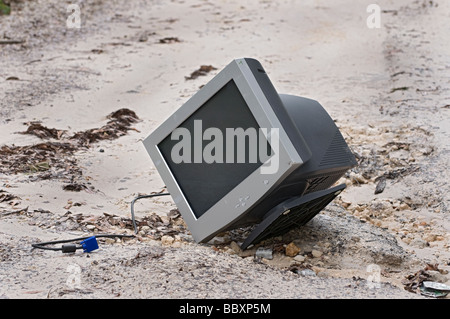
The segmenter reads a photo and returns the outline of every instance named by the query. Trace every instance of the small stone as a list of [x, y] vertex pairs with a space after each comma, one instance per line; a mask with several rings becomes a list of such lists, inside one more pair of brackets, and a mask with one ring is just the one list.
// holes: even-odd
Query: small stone
[[224, 235], [219, 235], [211, 239], [208, 243], [208, 244], [215, 245], [220, 245], [229, 243], [230, 241], [231, 240], [229, 235], [227, 234], [222, 234]]
[[415, 239], [411, 241], [410, 244], [411, 245], [418, 248], [424, 248], [428, 246], [428, 243], [425, 241], [421, 239]]
[[174, 238], [170, 236], [166, 235], [165, 235], [161, 237], [161, 241], [162, 245], [166, 246], [170, 246], [174, 242]]
[[400, 210], [409, 210], [411, 207], [406, 203], [401, 203], [398, 208]]
[[427, 234], [423, 236], [422, 239], [427, 242], [432, 242], [436, 241], [436, 237], [438, 237], [434, 234]]
[[294, 242], [292, 242], [286, 246], [285, 251], [286, 256], [293, 257], [294, 257], [300, 252], [300, 248], [296, 246]]
[[242, 252], [242, 250], [240, 246], [234, 241], [233, 240], [230, 244], [230, 248], [237, 254], [243, 253]]
[[257, 257], [259, 257], [271, 260], [272, 258], [273, 260], [273, 254], [272, 249], [266, 249], [262, 247], [260, 247], [256, 250], [255, 255]]
[[237, 254], [232, 248], [228, 246], [229, 247], [225, 247], [224, 250], [224, 252], [229, 254], [232, 255], [237, 255]]
[[173, 248], [180, 248], [182, 245], [183, 244], [179, 241], [175, 241], [172, 245]]
[[402, 240], [404, 243], [409, 244], [411, 243], [412, 239], [409, 237], [403, 237]]
[[367, 181], [361, 174], [351, 173], [350, 175], [350, 179], [353, 184], [366, 184], [367, 182]]
[[294, 257], [294, 261], [299, 262], [304, 262], [306, 258], [306, 257], [302, 255], [298, 255]]
[[97, 227], [94, 225], [86, 225], [86, 228], [89, 230], [93, 230]]
[[148, 226], [143, 226], [141, 227], [141, 231], [145, 232], [143, 233], [148, 233], [150, 231], [150, 227]]
[[321, 251], [314, 249], [311, 253], [314, 258], [320, 258], [323, 254]]
[[144, 33], [140, 35], [138, 41], [141, 42], [146, 42], [148, 39], [148, 35], [145, 33]]
[[313, 277], [317, 275], [316, 274], [313, 270], [309, 269], [304, 269], [300, 271], [299, 274], [303, 276], [309, 276]]
[[448, 281], [448, 277], [446, 275], [442, 274], [438, 271], [434, 271], [431, 270], [427, 271], [430, 276], [430, 277], [426, 280], [441, 283], [445, 283]]
[[114, 244], [116, 242], [114, 238], [105, 238], [104, 240], [106, 244]]

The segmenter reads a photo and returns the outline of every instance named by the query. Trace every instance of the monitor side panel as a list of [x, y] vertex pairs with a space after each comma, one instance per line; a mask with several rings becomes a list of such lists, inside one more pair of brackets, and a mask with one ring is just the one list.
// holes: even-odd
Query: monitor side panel
[[288, 113], [279, 95], [259, 61], [254, 59], [246, 58], [245, 60], [257, 82], [276, 114], [282, 126], [286, 132], [304, 163], [311, 159], [312, 153], [302, 134], [297, 127]]
[[357, 165], [356, 160], [345, 141], [339, 129], [324, 108], [317, 101], [301, 97], [280, 94], [281, 99], [289, 115], [301, 132], [312, 151], [311, 159], [291, 173], [259, 203], [247, 214], [246, 220], [237, 221], [231, 228], [240, 227], [259, 222], [264, 219], [267, 212], [277, 205], [288, 199], [325, 190], [332, 186], [350, 169]]

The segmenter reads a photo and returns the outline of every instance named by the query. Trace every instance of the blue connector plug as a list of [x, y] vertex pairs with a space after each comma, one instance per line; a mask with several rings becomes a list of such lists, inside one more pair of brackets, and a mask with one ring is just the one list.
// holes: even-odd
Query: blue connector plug
[[88, 253], [99, 248], [98, 243], [95, 236], [90, 237], [80, 242], [81, 246], [82, 244], [83, 250], [84, 252], [88, 252]]

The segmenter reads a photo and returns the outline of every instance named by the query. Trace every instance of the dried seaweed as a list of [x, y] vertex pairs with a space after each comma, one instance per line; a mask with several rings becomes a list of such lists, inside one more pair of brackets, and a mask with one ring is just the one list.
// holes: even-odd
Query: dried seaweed
[[35, 122], [30, 122], [27, 130], [19, 133], [22, 134], [34, 135], [42, 139], [51, 139], [51, 138], [55, 139], [60, 140], [65, 132], [65, 131], [52, 128], [48, 128], [39, 123]]
[[132, 123], [136, 123], [139, 119], [136, 114], [132, 111], [128, 109], [121, 109], [117, 111], [110, 114], [107, 118], [110, 119], [105, 125], [100, 128], [92, 129], [75, 133], [70, 139], [72, 140], [76, 140], [78, 144], [87, 147], [91, 144], [103, 140], [113, 140], [125, 135], [130, 130], [134, 130], [130, 127]]
[[214, 70], [217, 70], [217, 68], [216, 68], [211, 65], [202, 65], [199, 69], [193, 72], [189, 77], [185, 77], [186, 80], [192, 80], [197, 78], [200, 76], [204, 76], [208, 74], [210, 72]]
[[0, 147], [0, 174], [32, 174], [31, 180], [58, 179], [70, 180], [69, 184], [65, 185], [64, 189], [68, 191], [75, 191], [88, 190], [88, 187], [76, 181], [82, 176], [82, 170], [77, 166], [77, 161], [73, 154], [81, 148], [89, 148], [91, 144], [103, 140], [112, 140], [127, 134], [128, 130], [137, 130], [130, 126], [139, 121], [138, 116], [133, 111], [123, 108], [106, 116], [108, 120], [107, 124], [99, 128], [78, 132], [71, 136], [67, 135], [66, 131], [53, 128], [48, 128], [37, 122], [31, 122], [27, 123], [28, 129], [24, 132], [19, 133], [33, 135], [45, 140], [51, 139], [56, 141], [48, 141], [32, 145], [20, 146], [10, 145], [12, 146], [4, 145]]
[[182, 42], [176, 37], [166, 37], [159, 40], [160, 45], [161, 44], [165, 44], [176, 43]]

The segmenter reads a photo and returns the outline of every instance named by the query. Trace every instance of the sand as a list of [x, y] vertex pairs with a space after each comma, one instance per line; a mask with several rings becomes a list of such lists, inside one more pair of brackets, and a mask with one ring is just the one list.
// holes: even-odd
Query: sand
[[[126, 11], [124, 1], [81, 1], [81, 29], [67, 29], [67, 3], [40, 0], [30, 3], [13, 1], [11, 16], [0, 16], [0, 29], [4, 39], [24, 41], [19, 44], [0, 45], [0, 146], [28, 146], [46, 142], [65, 143], [75, 134], [106, 125], [112, 112], [125, 108], [134, 111], [139, 118], [121, 137], [92, 143], [60, 157], [59, 162], [21, 167], [25, 170], [14, 174], [2, 170], [0, 176], [0, 195], [12, 195], [0, 204], [0, 298], [409, 298], [424, 298], [405, 290], [405, 278], [432, 263], [440, 270], [431, 273], [448, 283], [450, 230], [448, 171], [450, 46], [445, 21], [449, 19], [450, 5], [443, 1], [378, 1], [382, 11], [381, 29], [367, 28], [367, 6], [349, 1], [250, 1], [126, 1]], [[134, 233], [130, 224], [130, 201], [138, 195], [164, 191], [164, 185], [142, 144], [143, 139], [232, 60], [241, 57], [254, 57], [262, 63], [279, 93], [293, 94], [318, 100], [335, 120], [361, 164], [342, 179], [348, 186], [339, 198], [305, 227], [260, 245], [275, 252], [272, 260], [255, 258], [255, 251], [242, 252], [232, 248], [242, 240], [243, 230], [222, 234], [206, 245], [194, 243], [181, 218], [171, 218], [166, 215], [176, 207], [170, 197], [140, 200], [136, 205], [136, 216], [151, 226], [140, 228], [139, 239], [101, 241], [99, 251], [87, 254], [80, 252], [71, 255], [32, 249], [31, 243], [105, 233]], [[21, 134], [36, 120], [46, 127], [65, 131], [60, 140]], [[202, 65], [212, 65], [217, 69], [191, 80], [185, 79]], [[300, 249], [298, 258], [286, 256], [283, 248], [293, 241]], [[381, 177], [387, 181], [383, 193], [373, 194]], [[63, 187], [71, 184], [84, 185], [80, 191], [67, 191]], [[315, 276], [302, 276], [301, 269], [312, 269]], [[152, 228], [156, 215], [161, 229]]]

